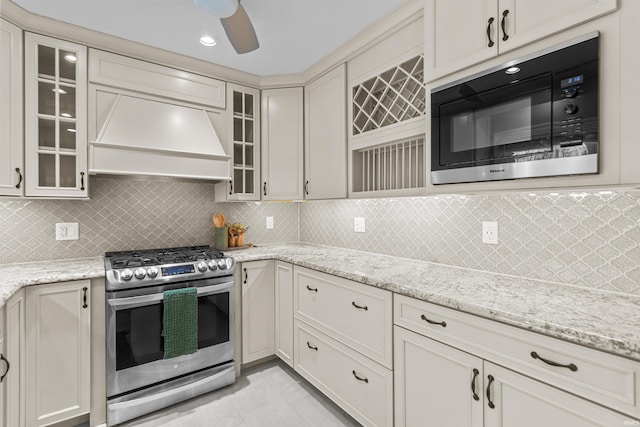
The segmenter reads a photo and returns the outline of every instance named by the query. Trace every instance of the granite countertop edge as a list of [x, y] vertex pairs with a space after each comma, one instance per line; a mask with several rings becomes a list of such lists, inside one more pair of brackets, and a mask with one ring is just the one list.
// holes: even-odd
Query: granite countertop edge
[[[273, 259], [308, 268], [425, 301], [527, 330], [635, 360], [640, 362], [640, 322], [635, 318], [640, 318], [640, 297], [487, 272], [340, 248], [300, 243], [268, 245], [228, 252], [238, 262], [246, 262]], [[60, 282], [104, 277], [104, 257], [93, 257], [68, 260], [60, 260], [0, 265], [0, 271], [5, 279], [0, 285], [0, 307], [4, 306], [9, 298], [23, 287]], [[385, 264], [393, 265], [384, 269]]]

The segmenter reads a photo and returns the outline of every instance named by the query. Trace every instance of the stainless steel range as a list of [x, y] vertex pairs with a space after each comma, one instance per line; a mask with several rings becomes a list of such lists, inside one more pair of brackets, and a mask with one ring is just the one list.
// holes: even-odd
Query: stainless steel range
[[[114, 425], [235, 382], [234, 359], [234, 284], [233, 277], [235, 266], [233, 259], [208, 246], [194, 246], [177, 248], [105, 253], [107, 379], [107, 425]], [[165, 359], [165, 344], [163, 334], [163, 316], [165, 292], [184, 288], [197, 288], [197, 350], [193, 353]]]

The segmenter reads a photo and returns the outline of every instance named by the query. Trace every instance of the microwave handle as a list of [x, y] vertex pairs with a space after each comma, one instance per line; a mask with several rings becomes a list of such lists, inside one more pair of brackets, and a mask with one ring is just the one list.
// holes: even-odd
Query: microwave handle
[[[120, 298], [107, 299], [107, 304], [117, 310], [133, 308], [152, 304], [163, 300], [163, 293], [156, 293], [154, 294], [144, 295]], [[197, 296], [203, 296], [224, 292], [233, 287], [234, 283], [231, 281], [220, 284], [197, 288]]]

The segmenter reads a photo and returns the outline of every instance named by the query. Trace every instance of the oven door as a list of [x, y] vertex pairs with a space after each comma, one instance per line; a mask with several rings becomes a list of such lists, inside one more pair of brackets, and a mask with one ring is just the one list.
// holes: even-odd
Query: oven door
[[[177, 283], [140, 289], [126, 290], [107, 293], [106, 307], [107, 337], [107, 396], [111, 397], [224, 363], [232, 361], [234, 357], [234, 336], [233, 291], [234, 283], [232, 277], [219, 278]], [[164, 360], [162, 330], [163, 306], [163, 292], [167, 290], [197, 286], [198, 308], [198, 349], [195, 353]]]

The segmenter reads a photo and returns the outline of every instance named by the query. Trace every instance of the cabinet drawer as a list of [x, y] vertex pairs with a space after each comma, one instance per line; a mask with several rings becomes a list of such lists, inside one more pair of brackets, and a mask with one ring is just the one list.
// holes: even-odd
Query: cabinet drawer
[[390, 369], [392, 365], [392, 297], [391, 292], [304, 268], [294, 267], [294, 311], [295, 317], [302, 320]]
[[391, 426], [393, 422], [393, 378], [392, 371], [381, 366], [303, 322], [295, 319], [295, 354], [294, 369], [361, 423], [366, 426]]
[[[394, 323], [408, 329], [476, 355], [539, 380], [635, 417], [640, 417], [640, 363], [620, 357], [500, 323], [419, 300], [399, 295], [394, 295]], [[553, 366], [544, 361], [553, 362], [565, 366]]]

